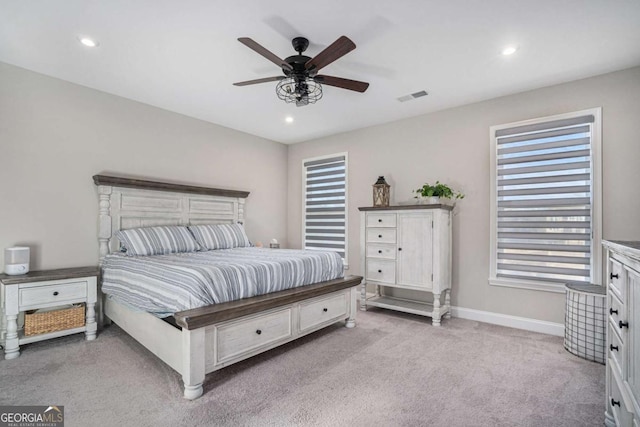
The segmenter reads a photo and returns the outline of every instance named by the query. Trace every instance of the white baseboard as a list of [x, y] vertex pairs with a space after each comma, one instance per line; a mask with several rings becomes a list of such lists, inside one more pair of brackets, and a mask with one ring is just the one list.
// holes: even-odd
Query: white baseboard
[[451, 306], [451, 312], [452, 316], [460, 318], [509, 327], [547, 334], [551, 335], [564, 337], [564, 324], [538, 320], [529, 318], [508, 315], [460, 307], [455, 307]]

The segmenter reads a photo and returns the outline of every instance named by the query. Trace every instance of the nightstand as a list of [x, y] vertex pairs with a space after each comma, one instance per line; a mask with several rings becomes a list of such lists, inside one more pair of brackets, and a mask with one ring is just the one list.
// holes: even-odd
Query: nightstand
[[[4, 345], [5, 359], [14, 359], [20, 355], [19, 346], [34, 342], [81, 332], [85, 333], [87, 340], [95, 340], [97, 328], [95, 308], [97, 297], [97, 278], [99, 271], [97, 267], [82, 267], [65, 269], [34, 271], [20, 276], [0, 275], [0, 289], [1, 313], [0, 342]], [[50, 309], [79, 303], [85, 303], [85, 320], [84, 325], [67, 329], [27, 336], [22, 331], [18, 331], [17, 321], [19, 313], [39, 309]]]

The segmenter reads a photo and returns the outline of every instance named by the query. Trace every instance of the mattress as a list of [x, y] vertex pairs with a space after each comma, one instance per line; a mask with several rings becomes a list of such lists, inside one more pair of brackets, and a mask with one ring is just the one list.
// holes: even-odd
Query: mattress
[[343, 263], [341, 257], [335, 252], [244, 247], [230, 249], [148, 256], [128, 256], [121, 254], [112, 254], [105, 257], [102, 267], [102, 292], [131, 308], [148, 312], [160, 317], [167, 317], [179, 311], [256, 296], [343, 277]]

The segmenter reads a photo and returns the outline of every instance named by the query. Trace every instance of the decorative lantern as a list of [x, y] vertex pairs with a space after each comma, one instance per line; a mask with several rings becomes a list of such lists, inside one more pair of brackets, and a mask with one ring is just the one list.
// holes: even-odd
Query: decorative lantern
[[373, 186], [373, 207], [388, 207], [390, 199], [390, 187], [385, 180], [384, 176], [379, 176], [377, 181]]

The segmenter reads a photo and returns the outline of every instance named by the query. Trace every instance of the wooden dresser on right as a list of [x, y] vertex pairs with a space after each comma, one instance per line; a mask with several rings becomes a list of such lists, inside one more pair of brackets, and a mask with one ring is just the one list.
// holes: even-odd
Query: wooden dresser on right
[[605, 424], [610, 427], [617, 426], [640, 427], [640, 242], [620, 241], [603, 241], [603, 245], [607, 252], [607, 300], [608, 326], [607, 330], [606, 393], [607, 402], [605, 416]]

